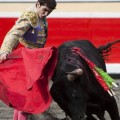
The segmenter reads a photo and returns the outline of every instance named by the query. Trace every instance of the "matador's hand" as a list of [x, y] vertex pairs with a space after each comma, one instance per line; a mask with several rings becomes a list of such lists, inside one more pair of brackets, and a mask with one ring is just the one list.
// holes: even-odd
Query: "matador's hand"
[[8, 53], [6, 52], [2, 52], [4, 53], [0, 53], [0, 62], [2, 62], [2, 61], [7, 59]]

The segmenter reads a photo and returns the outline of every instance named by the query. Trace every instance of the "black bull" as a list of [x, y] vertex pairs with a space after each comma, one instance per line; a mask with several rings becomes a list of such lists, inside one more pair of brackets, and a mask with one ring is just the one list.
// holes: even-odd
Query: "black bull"
[[58, 104], [65, 112], [67, 116], [68, 116], [73, 120], [96, 120], [92, 114], [96, 114], [99, 119], [101, 120], [105, 120], [104, 115], [104, 114], [106, 110], [109, 114], [111, 118], [111, 120], [120, 120], [118, 109], [115, 98], [110, 96], [100, 85], [97, 81], [94, 74], [93, 73], [84, 59], [79, 56], [79, 55], [72, 52], [71, 48], [75, 47], [79, 48], [83, 52], [86, 57], [100, 68], [102, 68], [106, 72], [106, 68], [104, 60], [103, 53], [104, 52], [108, 53], [109, 50], [114, 43], [120, 42], [119, 40], [115, 42], [96, 48], [90, 41], [86, 40], [76, 40], [78, 41], [73, 41], [67, 42], [61, 45], [58, 49], [58, 60], [56, 68], [54, 74], [52, 78], [53, 82], [53, 84], [50, 91], [53, 98]]

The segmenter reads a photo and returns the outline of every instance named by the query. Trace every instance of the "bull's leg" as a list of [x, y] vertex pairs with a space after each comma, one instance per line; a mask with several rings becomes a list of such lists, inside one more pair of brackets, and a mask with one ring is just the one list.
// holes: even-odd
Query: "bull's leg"
[[[98, 120], [95, 118], [91, 115], [87, 116], [87, 119], [85, 120]], [[104, 117], [100, 118], [102, 117], [98, 117], [99, 119], [100, 120], [105, 120], [105, 118]]]
[[105, 120], [104, 115], [103, 113], [100, 114], [96, 116], [101, 120]]
[[117, 105], [116, 101], [114, 97], [111, 97], [111, 99], [107, 100], [105, 106], [106, 109], [110, 116], [112, 120], [120, 120], [120, 118]]
[[82, 75], [83, 71], [82, 69], [76, 69], [71, 72], [66, 72], [68, 73], [67, 77], [69, 81], [74, 81], [78, 76]]
[[[66, 80], [61, 81], [63, 80], [59, 80], [58, 82], [54, 82], [50, 90], [50, 92], [55, 102], [59, 105], [61, 109], [65, 111], [66, 114], [70, 114], [66, 107], [67, 100], [64, 98], [62, 91], [62, 85], [66, 84], [64, 83]], [[65, 120], [67, 120], [67, 118], [62, 119]], [[66, 78], [65, 77], [65, 79], [66, 79]], [[67, 111], [67, 112], [66, 113], [66, 111]]]
[[92, 114], [96, 115], [99, 119], [100, 120], [105, 120], [104, 115], [105, 112], [104, 111], [101, 107], [100, 105], [91, 103], [88, 103], [87, 108], [87, 113], [86, 111], [87, 116], [87, 120], [97, 120]]

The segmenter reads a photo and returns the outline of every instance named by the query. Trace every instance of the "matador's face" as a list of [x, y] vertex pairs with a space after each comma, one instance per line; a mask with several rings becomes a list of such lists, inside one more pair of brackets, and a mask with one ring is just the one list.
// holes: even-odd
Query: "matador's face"
[[45, 5], [40, 5], [39, 1], [38, 3], [37, 1], [36, 7], [39, 18], [44, 18], [49, 15], [52, 11], [52, 10]]

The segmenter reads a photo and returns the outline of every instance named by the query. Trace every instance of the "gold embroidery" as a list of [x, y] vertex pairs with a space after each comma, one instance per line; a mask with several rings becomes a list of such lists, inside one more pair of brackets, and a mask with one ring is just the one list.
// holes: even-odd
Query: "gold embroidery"
[[25, 11], [21, 16], [20, 18], [23, 19], [25, 18], [29, 20], [32, 27], [36, 28], [38, 24], [39, 20], [37, 13], [36, 13], [32, 11]]
[[38, 36], [43, 36], [44, 35], [43, 31], [38, 31], [37, 37]]
[[47, 38], [44, 37], [37, 39], [36, 43], [40, 44], [44, 44], [44, 43], [46, 39]]
[[16, 37], [8, 35], [7, 38], [6, 36], [3, 42], [1, 47], [1, 51], [11, 52], [13, 48], [15, 48], [17, 45], [19, 41], [16, 39], [18, 39], [17, 35]]
[[20, 40], [19, 38], [20, 43], [25, 46], [29, 48], [40, 48], [44, 46], [44, 44], [41, 45], [37, 43], [36, 44], [29, 41], [27, 41], [21, 38]]

